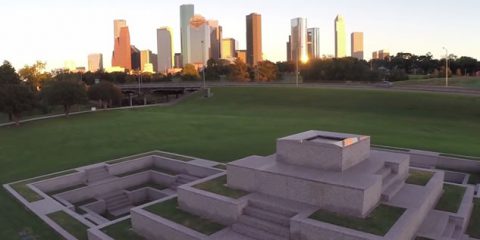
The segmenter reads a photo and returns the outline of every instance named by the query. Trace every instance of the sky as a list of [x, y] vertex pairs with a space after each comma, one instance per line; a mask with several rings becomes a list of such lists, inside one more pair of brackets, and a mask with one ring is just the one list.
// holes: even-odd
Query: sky
[[[478, 25], [480, 21], [480, 0], [365, 0], [361, 1], [349, 0], [240, 0], [193, 0], [187, 1], [167, 0], [137, 0], [133, 1], [121, 0], [40, 0], [0, 0], [0, 61], [8, 60], [18, 69], [37, 60], [46, 61], [48, 69], [62, 68], [66, 61], [74, 61], [77, 66], [86, 66], [88, 53], [102, 53], [104, 57], [104, 67], [110, 66], [113, 47], [113, 19], [126, 19], [130, 30], [131, 43], [141, 50], [149, 49], [156, 53], [156, 29], [163, 26], [171, 26], [174, 31], [174, 49], [180, 53], [179, 5], [184, 4], [195, 4], [195, 12], [209, 19], [216, 19], [223, 27], [223, 38], [236, 38], [241, 49], [245, 49], [246, 45], [246, 15], [255, 12], [262, 14], [263, 42], [264, 58], [273, 61], [284, 61], [286, 57], [286, 42], [290, 33], [290, 19], [298, 17], [307, 18], [308, 27], [320, 27], [320, 48], [321, 54], [329, 55], [334, 54], [334, 19], [338, 13], [344, 16], [348, 38], [351, 32], [364, 32], [365, 55], [368, 60], [373, 50], [388, 49], [391, 53], [410, 52], [419, 55], [430, 52], [437, 58], [443, 57], [445, 53], [444, 47], [457, 56], [470, 56], [480, 59], [480, 33]], [[350, 45], [346, 49], [350, 53]]]

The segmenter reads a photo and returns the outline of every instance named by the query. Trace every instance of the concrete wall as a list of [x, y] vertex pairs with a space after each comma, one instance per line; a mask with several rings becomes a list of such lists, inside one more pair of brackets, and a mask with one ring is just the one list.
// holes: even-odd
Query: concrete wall
[[151, 176], [150, 172], [144, 172], [133, 175], [127, 176], [126, 177], [113, 179], [109, 181], [105, 181], [101, 183], [92, 185], [60, 194], [58, 195], [64, 199], [71, 202], [76, 202], [100, 196], [104, 194], [125, 189], [130, 187], [140, 185], [149, 182]]
[[153, 166], [153, 157], [151, 156], [145, 156], [143, 157], [110, 165], [108, 168], [109, 173], [112, 175], [119, 175], [147, 168]]
[[65, 189], [69, 187], [84, 184], [86, 180], [86, 177], [84, 172], [77, 172], [79, 173], [74, 173], [49, 179], [37, 182], [31, 184], [43, 192], [51, 192], [56, 191], [61, 189]]
[[277, 160], [284, 163], [297, 165], [316, 168], [325, 170], [338, 171], [343, 171], [363, 161], [369, 157], [370, 151], [370, 138], [364, 140], [343, 148], [339, 146], [327, 144], [322, 144], [310, 141], [296, 141], [285, 139], [279, 139], [277, 142]]
[[228, 171], [227, 179], [228, 185], [234, 188], [250, 192], [258, 192], [282, 198], [301, 202], [317, 206], [324, 209], [330, 209], [337, 212], [357, 216], [365, 216], [380, 200], [382, 188], [382, 183], [378, 175], [379, 181], [366, 189], [362, 189], [311, 181], [290, 176], [275, 174], [258, 170], [245, 168], [237, 166], [227, 165]]
[[458, 184], [466, 184], [468, 180], [467, 177], [468, 175], [463, 173], [447, 171], [445, 171], [445, 179], [444, 181], [446, 182]]
[[201, 178], [202, 178], [213, 175], [221, 172], [220, 170], [198, 166], [190, 164], [187, 162], [166, 159], [159, 156], [153, 156], [154, 161], [154, 165], [160, 168], [163, 168], [172, 171], [180, 173], [184, 173]]
[[384, 239], [382, 237], [345, 228], [311, 219], [307, 217], [313, 213], [311, 212], [307, 213], [298, 215], [291, 219], [290, 229], [291, 231], [291, 235], [293, 240], [336, 240], [379, 240]]
[[415, 196], [420, 198], [421, 206], [410, 206], [394, 225], [390, 230], [385, 236], [385, 239], [399, 240], [410, 239], [415, 235], [419, 228], [431, 209], [435, 206], [442, 193], [443, 189], [444, 172], [436, 172], [424, 188], [424, 195], [420, 196]]
[[234, 199], [219, 195], [197, 189], [187, 186], [180, 186], [177, 191], [179, 204], [181, 209], [194, 214], [226, 225], [230, 225], [236, 222], [247, 204], [247, 200], [244, 198], [238, 199]]
[[127, 194], [129, 198], [133, 205], [135, 205], [146, 202], [146, 201], [150, 202], [166, 197], [167, 195], [156, 189], [155, 189], [148, 187], [149, 188], [144, 188], [133, 191], [127, 191]]
[[161, 217], [139, 208], [131, 209], [131, 214], [132, 226], [138, 234], [143, 236], [148, 239], [163, 240], [206, 240], [207, 236], [175, 223]]

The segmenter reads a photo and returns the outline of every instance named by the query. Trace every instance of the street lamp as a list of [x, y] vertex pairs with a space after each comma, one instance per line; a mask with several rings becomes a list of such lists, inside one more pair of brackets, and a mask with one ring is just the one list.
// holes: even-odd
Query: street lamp
[[202, 73], [203, 77], [202, 75], [203, 81], [203, 89], [206, 90], [206, 86], [205, 71], [205, 43], [202, 39], [201, 43], [202, 45]]
[[448, 74], [449, 64], [449, 53], [447, 48], [443, 47], [443, 48], [446, 52], [445, 62], [446, 62], [445, 67], [445, 71], [446, 87], [450, 86], [449, 85], [449, 78]]

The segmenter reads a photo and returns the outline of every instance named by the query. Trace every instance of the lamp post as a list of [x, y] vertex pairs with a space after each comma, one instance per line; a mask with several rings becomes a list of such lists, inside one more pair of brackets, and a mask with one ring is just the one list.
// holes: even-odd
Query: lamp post
[[447, 48], [443, 47], [443, 48], [446, 52], [445, 63], [446, 61], [445, 68], [445, 73], [446, 85], [444, 86], [448, 87], [449, 85], [449, 77], [448, 73], [449, 65], [449, 53]]
[[203, 81], [203, 89], [206, 90], [206, 86], [205, 71], [205, 43], [202, 39], [201, 43], [202, 45], [202, 73], [203, 77], [202, 75]]

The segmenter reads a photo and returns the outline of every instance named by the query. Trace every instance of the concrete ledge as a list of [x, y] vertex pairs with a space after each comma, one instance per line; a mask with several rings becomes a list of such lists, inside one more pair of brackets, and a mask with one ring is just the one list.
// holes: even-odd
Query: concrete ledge
[[193, 187], [195, 185], [212, 180], [225, 175], [225, 173], [221, 173], [187, 185], [182, 186], [177, 189], [178, 199], [180, 208], [196, 215], [204, 217], [213, 221], [222, 223], [225, 225], [230, 225], [236, 222], [246, 206], [248, 202], [246, 196], [238, 199], [235, 199], [198, 189]]
[[[163, 240], [206, 240], [207, 236], [184, 226], [173, 222], [169, 220], [149, 212], [141, 208], [135, 208], [131, 210], [132, 226], [138, 234], [142, 235], [148, 239]], [[173, 197], [166, 198], [144, 206], [143, 207], [151, 206], [152, 205], [175, 198], [177, 196], [171, 196]]]

